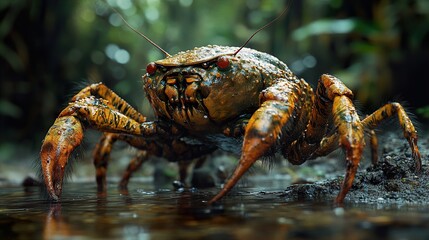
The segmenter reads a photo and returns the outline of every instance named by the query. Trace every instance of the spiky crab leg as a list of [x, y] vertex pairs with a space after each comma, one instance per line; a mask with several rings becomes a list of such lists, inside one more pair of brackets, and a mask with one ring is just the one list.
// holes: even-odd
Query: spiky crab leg
[[[400, 126], [403, 132], [403, 135], [407, 140], [411, 148], [412, 156], [415, 161], [415, 170], [417, 173], [421, 171], [422, 166], [421, 159], [421, 155], [419, 151], [417, 143], [418, 137], [417, 132], [411, 120], [404, 109], [399, 103], [393, 102], [394, 103], [389, 103], [380, 108], [373, 113], [362, 120], [363, 125], [368, 128], [373, 129], [384, 120], [393, 116], [396, 114], [398, 118]], [[377, 160], [373, 160], [374, 164]]]
[[[303, 99], [299, 98], [300, 95], [311, 96], [310, 94], [302, 94], [301, 91], [310, 90], [309, 85], [301, 86], [302, 82], [298, 82], [278, 81], [278, 83], [266, 89], [260, 96], [261, 106], [252, 116], [247, 124], [243, 142], [241, 158], [235, 170], [224, 186], [221, 191], [208, 202], [210, 204], [216, 202], [229, 192], [252, 165], [257, 160], [268, 152], [271, 147], [279, 140], [283, 129], [291, 118], [296, 118], [294, 110], [302, 107], [302, 104], [306, 104], [309, 99]], [[301, 122], [297, 119], [296, 123]], [[296, 129], [300, 128], [297, 124]]]
[[[328, 153], [340, 147], [345, 150], [346, 160], [346, 173], [340, 191], [335, 200], [336, 203], [342, 203], [347, 193], [351, 188], [361, 157], [363, 149], [365, 145], [364, 134], [364, 129], [352, 101], [353, 93], [340, 80], [333, 76], [325, 74], [320, 77], [316, 92], [311, 117], [307, 128], [302, 136], [296, 141], [292, 143], [286, 155], [294, 163], [300, 164], [306, 161]], [[331, 135], [325, 136], [329, 134], [326, 127], [331, 117], [336, 131]]]
[[[316, 110], [317, 114], [312, 114], [312, 118], [303, 138], [293, 143], [289, 153], [289, 157], [297, 157], [294, 161], [300, 163], [308, 159], [313, 159], [319, 156], [324, 156], [341, 146], [345, 150], [347, 168], [345, 177], [339, 193], [335, 201], [337, 204], [341, 204], [352, 185], [361, 157], [363, 148], [365, 144], [364, 139], [364, 129], [370, 128], [370, 145], [372, 153], [372, 161], [375, 165], [377, 161], [377, 139], [373, 129], [382, 121], [397, 114], [401, 126], [403, 130], [404, 136], [409, 142], [416, 167], [416, 172], [421, 171], [421, 157], [417, 145], [417, 134], [411, 121], [401, 105], [397, 103], [391, 103], [387, 104], [361, 121], [358, 116], [352, 102], [352, 93], [341, 81], [334, 77], [324, 74], [320, 79], [316, 93], [315, 104], [313, 111]], [[312, 137], [323, 131], [312, 126], [325, 126], [327, 122], [318, 120], [312, 124], [313, 120], [318, 118], [322, 114], [326, 114], [329, 109], [335, 126], [335, 132], [331, 135], [325, 136], [319, 134], [320, 139], [320, 144], [312, 144], [317, 141]], [[310, 151], [307, 150], [312, 147], [316, 147]], [[330, 119], [326, 115], [324, 119]], [[305, 159], [298, 159], [303, 156]], [[300, 152], [306, 149], [303, 153]]]
[[[244, 174], [254, 163], [257, 160], [267, 152], [271, 146], [275, 143], [283, 125], [285, 124], [289, 116], [290, 116], [291, 108], [284, 104], [279, 104], [273, 101], [265, 102], [262, 106], [252, 117], [247, 126], [247, 130], [244, 136], [244, 140], [242, 150], [242, 154], [239, 162], [234, 172], [219, 193], [209, 201], [209, 205], [217, 201], [229, 192]], [[274, 122], [274, 124], [266, 124]]]
[[157, 131], [157, 125], [153, 122], [138, 122], [145, 119], [127, 103], [102, 84], [94, 84], [85, 88], [75, 95], [69, 105], [60, 114], [48, 132], [43, 142], [40, 154], [44, 181], [49, 195], [53, 200], [58, 200], [62, 190], [62, 186], [64, 175], [64, 171], [71, 153], [82, 141], [84, 134], [84, 126], [88, 126], [95, 129], [105, 132], [123, 133], [132, 135], [145, 136], [153, 136]]
[[357, 113], [351, 100], [348, 96], [341, 95], [334, 98], [333, 105], [334, 122], [338, 130], [339, 140], [340, 146], [345, 150], [346, 160], [346, 172], [340, 191], [335, 199], [335, 203], [339, 204], [343, 203], [345, 197], [352, 186], [359, 164], [365, 144], [364, 133], [364, 129]]

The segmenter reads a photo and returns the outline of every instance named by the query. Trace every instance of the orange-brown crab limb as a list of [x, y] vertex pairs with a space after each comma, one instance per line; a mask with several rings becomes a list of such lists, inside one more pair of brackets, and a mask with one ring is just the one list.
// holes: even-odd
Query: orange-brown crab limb
[[364, 130], [357, 113], [350, 98], [346, 96], [335, 96], [333, 103], [333, 109], [334, 121], [338, 131], [340, 146], [345, 150], [346, 158], [346, 174], [339, 193], [335, 201], [337, 203], [342, 203], [347, 193], [351, 187], [357, 171], [365, 143], [364, 136]]
[[[328, 75], [323, 75], [320, 79], [314, 104], [312, 108], [303, 119], [309, 119], [309, 123], [300, 138], [289, 146], [285, 146], [284, 157], [289, 157], [293, 159], [292, 163], [299, 164], [314, 157], [312, 153], [316, 154], [333, 150], [339, 146], [345, 150], [347, 166], [346, 174], [340, 192], [335, 201], [337, 203], [342, 203], [353, 182], [362, 153], [363, 148], [365, 144], [364, 139], [364, 129], [352, 102], [352, 92], [346, 87], [335, 77]], [[277, 113], [270, 116], [269, 113], [276, 113], [263, 105], [270, 101], [264, 102], [261, 107], [252, 117], [247, 127], [244, 139], [243, 151], [239, 164], [234, 173], [219, 194], [218, 194], [208, 203], [213, 203], [221, 198], [230, 190], [249, 167], [260, 157], [266, 152], [273, 143], [267, 136], [271, 136], [278, 137], [281, 129], [285, 126], [290, 116], [296, 117], [293, 112], [293, 108], [300, 108], [300, 104], [307, 101], [300, 100], [299, 96], [304, 96], [308, 95], [309, 88], [301, 87], [302, 91], [285, 97], [278, 97], [277, 106], [281, 106], [281, 101], [287, 108], [281, 113]], [[336, 129], [336, 133], [327, 138], [323, 137], [325, 133], [325, 127], [327, 122], [328, 116], [332, 116]], [[311, 153], [310, 154], [299, 151], [304, 148]], [[297, 124], [295, 126], [300, 130], [302, 126]], [[279, 116], [281, 116], [279, 121], [273, 116]], [[264, 129], [265, 125], [268, 130], [262, 131], [258, 129]], [[320, 114], [313, 114], [317, 111]], [[256, 131], [259, 134], [252, 134]], [[336, 147], [331, 146], [336, 143]], [[280, 110], [283, 108], [276, 108]]]
[[72, 116], [57, 118], [54, 124], [48, 132], [43, 142], [40, 155], [43, 174], [48, 193], [52, 199], [57, 200], [61, 193], [65, 166], [71, 153], [74, 149], [77, 146], [81, 143], [83, 136], [83, 130], [82, 125], [78, 119]]
[[160, 153], [159, 147], [150, 141], [147, 141], [144, 137], [138, 136], [127, 135], [123, 135], [115, 133], [104, 133], [102, 137], [94, 150], [94, 165], [96, 169], [96, 180], [97, 184], [98, 192], [105, 192], [107, 187], [106, 180], [106, 175], [109, 157], [114, 143], [118, 140], [125, 141], [130, 145], [143, 150], [138, 152], [136, 156], [132, 159], [127, 168], [120, 182], [119, 186], [121, 190], [125, 190], [131, 176], [133, 172], [140, 168], [141, 165], [149, 159], [148, 156], [151, 155], [159, 155]]
[[232, 175], [219, 193], [208, 202], [210, 204], [218, 200], [228, 193], [245, 173], [254, 163], [254, 162], [267, 153], [272, 146], [279, 140], [283, 129], [286, 124], [291, 117], [295, 117], [294, 112], [295, 108], [299, 108], [304, 101], [298, 101], [298, 95], [301, 88], [295, 86], [300, 83], [285, 82], [281, 82], [270, 87], [259, 96], [262, 103], [259, 109], [253, 114], [248, 123], [245, 132], [242, 149], [242, 154], [238, 165]]
[[363, 125], [368, 128], [374, 128], [382, 121], [397, 114], [398, 120], [403, 132], [404, 137], [406, 138], [409, 143], [412, 153], [412, 155], [415, 161], [415, 171], [420, 173], [422, 164], [421, 161], [421, 156], [417, 144], [418, 137], [417, 132], [412, 122], [406, 113], [403, 107], [398, 103], [392, 102], [394, 103], [389, 103], [380, 108], [373, 113], [361, 121]]
[[[151, 122], [137, 122], [145, 118], [140, 115], [136, 115], [137, 112], [110, 90], [107, 92], [103, 84], [94, 84], [85, 88], [74, 97], [73, 100], [60, 114], [53, 125], [49, 130], [43, 142], [40, 154], [42, 167], [42, 171], [47, 191], [51, 198], [57, 200], [61, 193], [65, 167], [72, 152], [81, 143], [84, 133], [84, 126], [88, 126], [104, 132], [111, 132], [122, 133], [141, 136], [153, 136], [157, 131], [157, 127], [155, 123]], [[101, 97], [97, 99], [94, 95]]]
[[242, 176], [254, 163], [257, 160], [267, 152], [271, 146], [273, 146], [277, 140], [282, 128], [287, 121], [293, 108], [286, 105], [286, 104], [273, 101], [268, 101], [263, 104], [261, 108], [257, 110], [250, 120], [247, 126], [243, 144], [241, 158], [238, 165], [233, 174], [219, 193], [210, 200], [209, 204], [213, 203], [221, 198], [230, 191]]

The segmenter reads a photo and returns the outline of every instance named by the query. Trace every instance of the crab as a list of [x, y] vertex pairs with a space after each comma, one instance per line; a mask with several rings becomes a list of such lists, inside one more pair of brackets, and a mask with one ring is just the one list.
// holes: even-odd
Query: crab
[[244, 47], [255, 34], [275, 21], [288, 10], [286, 8], [280, 16], [255, 32], [242, 47], [233, 47], [209, 45], [178, 53], [172, 56], [142, 34], [138, 32], [124, 20], [127, 25], [164, 53], [167, 58], [149, 63], [142, 78], [144, 90], [156, 116], [155, 120], [149, 120], [142, 114], [102, 83], [92, 84], [78, 92], [61, 112], [48, 132], [42, 144], [40, 155], [43, 179], [49, 196], [54, 200], [60, 200], [65, 168], [72, 153], [82, 142], [86, 127], [104, 132], [94, 151], [94, 161], [98, 191], [106, 192], [106, 174], [110, 152], [114, 143], [119, 139], [140, 150], [128, 166], [119, 184], [122, 189], [126, 189], [130, 177], [150, 156], [160, 156], [179, 163], [180, 180], [185, 181], [190, 160], [198, 160], [197, 167], [211, 153], [218, 149], [237, 153], [240, 157], [237, 166], [222, 188], [208, 203], [212, 204], [226, 195], [257, 160], [279, 152], [291, 163], [297, 165], [326, 155], [339, 148], [345, 150], [346, 174], [334, 203], [341, 204], [352, 186], [362, 155], [366, 140], [365, 135], [369, 133], [373, 164], [377, 164], [377, 138], [373, 130], [385, 119], [396, 116], [411, 150], [416, 172], [420, 172], [422, 167], [421, 158], [417, 143], [417, 131], [401, 104], [394, 102], [386, 104], [371, 114], [361, 119], [353, 103], [353, 93], [337, 78], [326, 73], [320, 76], [315, 92], [305, 80], [299, 78], [281, 61], [272, 55]]
[[151, 156], [161, 156], [173, 161], [178, 161], [181, 166], [181, 180], [185, 178], [187, 160], [197, 159], [208, 155], [217, 149], [229, 150], [239, 149], [240, 160], [234, 171], [221, 190], [209, 203], [216, 202], [228, 193], [254, 163], [265, 156], [279, 152], [292, 164], [297, 164], [326, 155], [338, 148], [345, 151], [346, 173], [335, 203], [342, 203], [353, 182], [365, 144], [365, 134], [368, 129], [371, 133], [370, 148], [376, 152], [377, 142], [373, 129], [383, 120], [396, 115], [411, 149], [417, 173], [421, 170], [421, 158], [417, 144], [417, 132], [403, 107], [398, 103], [389, 103], [361, 120], [353, 104], [353, 93], [336, 77], [326, 74], [321, 75], [315, 92], [306, 81], [297, 77], [282, 61], [271, 55], [248, 48], [217, 46], [204, 46], [180, 53], [148, 64], [146, 69], [147, 73], [142, 78], [145, 92], [156, 116], [155, 120], [149, 121], [139, 112], [102, 83], [89, 85], [76, 94], [54, 122], [43, 142], [40, 154], [43, 177], [50, 198], [58, 200], [61, 194], [65, 168], [71, 153], [83, 141], [85, 128], [93, 128], [104, 133], [94, 152], [94, 163], [96, 167], [96, 177], [99, 191], [106, 191], [106, 173], [109, 154], [115, 141], [122, 140], [141, 151], [131, 162], [120, 183], [121, 188], [125, 188], [131, 175]]

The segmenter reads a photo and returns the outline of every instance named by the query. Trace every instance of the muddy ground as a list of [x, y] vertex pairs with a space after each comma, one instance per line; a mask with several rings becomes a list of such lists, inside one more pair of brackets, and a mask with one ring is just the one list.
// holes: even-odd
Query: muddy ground
[[[363, 159], [357, 174], [352, 188], [345, 200], [346, 202], [359, 203], [378, 203], [401, 204], [426, 204], [429, 200], [429, 168], [428, 164], [429, 152], [429, 139], [427, 134], [420, 138], [418, 143], [422, 158], [422, 169], [421, 173], [415, 173], [415, 162], [412, 158], [410, 149], [406, 140], [398, 133], [386, 133], [381, 136], [379, 150], [379, 161], [377, 165], [372, 165], [369, 160], [369, 156]], [[344, 167], [336, 161], [329, 160], [329, 158], [338, 157], [334, 152], [333, 156], [327, 156], [327, 163], [323, 163], [324, 159], [320, 159], [310, 164], [317, 168], [317, 164], [323, 165], [328, 164], [333, 171], [329, 175], [337, 175], [337, 177], [305, 184], [293, 184], [285, 189], [281, 196], [288, 200], [334, 199], [338, 192], [345, 172]]]

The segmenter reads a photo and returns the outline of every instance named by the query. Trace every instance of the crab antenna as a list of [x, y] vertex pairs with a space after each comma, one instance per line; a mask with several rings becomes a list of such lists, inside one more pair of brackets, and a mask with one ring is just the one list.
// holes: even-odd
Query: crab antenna
[[168, 52], [163, 49], [158, 45], [142, 33], [137, 30], [128, 23], [124, 18], [116, 9], [112, 7], [113, 11], [115, 11], [120, 17], [127, 26], [133, 31], [145, 39], [151, 44], [157, 48], [161, 51], [167, 56], [165, 57], [171, 57], [171, 56]]
[[234, 56], [240, 52], [250, 41], [257, 33], [273, 24], [276, 21], [282, 16], [289, 10], [291, 6], [293, 1], [291, 0], [287, 2], [286, 5], [285, 9], [281, 12], [281, 14], [276, 17], [276, 18], [272, 20], [268, 23], [261, 27], [253, 33], [241, 47], [233, 54]]

